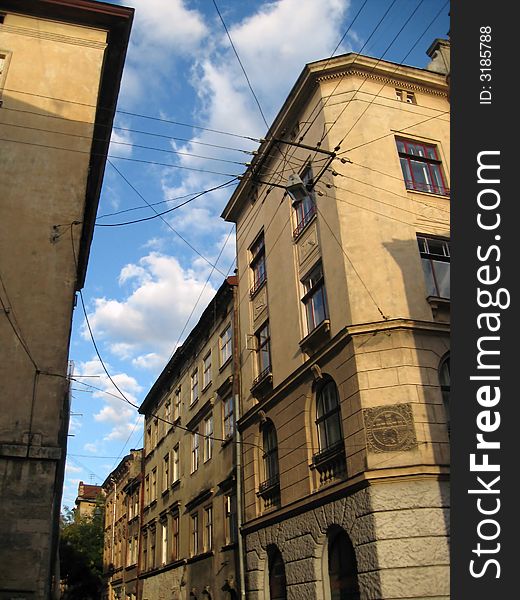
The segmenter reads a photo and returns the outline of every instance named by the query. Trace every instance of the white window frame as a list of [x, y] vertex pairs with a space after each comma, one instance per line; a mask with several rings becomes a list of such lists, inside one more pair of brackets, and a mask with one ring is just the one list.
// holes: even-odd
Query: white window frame
[[213, 508], [211, 505], [204, 508], [204, 524], [203, 547], [205, 552], [210, 552], [213, 548]]
[[212, 458], [213, 450], [213, 445], [214, 425], [213, 416], [212, 412], [209, 416], [204, 419], [204, 462], [208, 461]]
[[199, 467], [200, 455], [199, 456], [200, 446], [200, 436], [198, 431], [192, 432], [191, 449], [191, 474], [197, 471]]
[[198, 377], [198, 368], [192, 372], [191, 377], [191, 390], [190, 405], [194, 404], [198, 401], [199, 397], [199, 393], [198, 384], [199, 386]]
[[[212, 355], [210, 350], [203, 359], [203, 380], [202, 384], [204, 390], [212, 383], [212, 375], [211, 371], [212, 367]], [[209, 363], [207, 362], [209, 358]]]
[[225, 438], [231, 438], [234, 434], [235, 427], [234, 426], [234, 413], [233, 396], [229, 395], [222, 400], [223, 420], [223, 429]]
[[231, 358], [232, 354], [232, 330], [231, 323], [229, 323], [220, 336], [219, 340], [220, 352], [220, 365], [222, 366], [228, 362]]

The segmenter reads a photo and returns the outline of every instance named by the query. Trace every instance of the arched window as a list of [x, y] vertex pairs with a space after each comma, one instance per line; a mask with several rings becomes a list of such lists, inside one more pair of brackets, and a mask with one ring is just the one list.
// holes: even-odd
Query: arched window
[[336, 384], [331, 379], [318, 389], [317, 396], [317, 413], [316, 424], [318, 432], [318, 439], [320, 451], [322, 451], [333, 447], [343, 440], [342, 434], [341, 415], [338, 394]]
[[270, 600], [287, 600], [285, 567], [281, 552], [274, 546], [268, 547], [268, 565], [269, 587], [269, 592]]
[[328, 570], [330, 590], [330, 600], [359, 600], [360, 596], [357, 569], [357, 563], [354, 548], [350, 539], [345, 531], [341, 528], [337, 528], [330, 533], [328, 537]]
[[439, 378], [441, 389], [443, 401], [446, 413], [446, 417], [448, 430], [448, 435], [450, 432], [450, 421], [449, 402], [451, 382], [450, 375], [450, 356], [448, 353], [442, 360], [439, 367]]
[[277, 445], [277, 437], [275, 427], [271, 421], [267, 421], [262, 428], [263, 450], [263, 460], [265, 481], [276, 483], [279, 479], [278, 450]]

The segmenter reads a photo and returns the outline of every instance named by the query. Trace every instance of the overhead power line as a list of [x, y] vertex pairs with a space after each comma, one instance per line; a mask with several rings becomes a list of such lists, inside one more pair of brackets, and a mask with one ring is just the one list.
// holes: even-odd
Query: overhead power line
[[230, 34], [219, 9], [215, 0], [213, 0], [213, 3], [223, 26], [235, 55], [241, 68], [247, 82], [249, 88], [255, 100], [265, 125], [268, 130], [269, 126], [264, 114], [259, 101], [253, 89], [246, 71], [230, 35]]

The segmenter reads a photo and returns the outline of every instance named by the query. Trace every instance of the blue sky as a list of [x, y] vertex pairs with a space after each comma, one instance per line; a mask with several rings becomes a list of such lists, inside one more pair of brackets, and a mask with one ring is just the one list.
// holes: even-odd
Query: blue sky
[[[183, 341], [224, 278], [234, 270], [235, 240], [233, 227], [218, 217], [237, 183], [209, 192], [158, 219], [148, 203], [158, 212], [166, 211], [202, 192], [224, 184], [245, 171], [248, 153], [259, 145], [250, 139], [265, 136], [266, 128], [212, 0], [135, 0], [121, 3], [135, 8], [135, 18], [125, 68], [99, 209], [83, 296], [94, 338], [109, 373], [128, 399], [139, 405], [179, 343]], [[449, 30], [449, 5], [443, 0], [308, 0], [217, 0], [217, 5], [269, 124], [274, 118], [306, 62], [329, 58], [356, 15], [360, 12], [336, 53], [356, 51], [395, 62], [424, 67], [429, 60], [425, 52], [435, 37], [446, 37]], [[123, 401], [106, 375], [94, 349], [79, 301], [75, 311], [70, 353], [76, 380], [72, 386], [72, 411], [63, 504], [73, 507], [79, 481], [100, 484], [130, 448], [142, 447], [142, 424], [136, 410]], [[126, 225], [119, 224], [154, 216], [148, 220]]]

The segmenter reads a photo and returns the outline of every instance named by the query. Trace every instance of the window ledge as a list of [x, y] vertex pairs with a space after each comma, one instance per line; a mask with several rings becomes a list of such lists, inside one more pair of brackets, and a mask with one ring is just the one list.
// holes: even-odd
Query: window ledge
[[201, 395], [205, 393], [211, 386], [212, 385], [212, 381], [211, 381], [207, 383], [205, 387], [203, 387], [201, 391]]
[[212, 550], [208, 551], [205, 551], [201, 553], [195, 555], [188, 558], [186, 562], [189, 564], [201, 560], [214, 556], [214, 552]]
[[223, 447], [227, 446], [233, 439], [233, 435], [229, 435], [222, 441], [221, 446]]
[[326, 341], [330, 338], [330, 319], [325, 319], [306, 336], [299, 343], [300, 347], [304, 352], [309, 353], [313, 352]]
[[436, 296], [428, 296], [426, 299], [430, 305], [432, 310], [432, 313], [435, 318], [439, 317], [449, 317], [451, 302], [449, 298], [444, 298]]
[[267, 278], [265, 277], [262, 281], [255, 286], [253, 286], [250, 290], [250, 299], [252, 300], [258, 293], [266, 284], [267, 282]]
[[180, 478], [178, 478], [178, 479], [171, 483], [171, 489], [174, 489], [180, 486]]
[[231, 356], [226, 359], [226, 360], [219, 368], [219, 373], [221, 373], [228, 365], [231, 361], [232, 360], [232, 356]]
[[262, 397], [272, 389], [273, 385], [273, 378], [270, 366], [262, 372], [253, 382], [250, 390], [253, 396], [257, 398]]
[[406, 187], [406, 191], [414, 194], [418, 194], [422, 196], [429, 197], [448, 199], [448, 201], [451, 197], [451, 191], [446, 187], [446, 193], [436, 192], [432, 192], [411, 188]]

